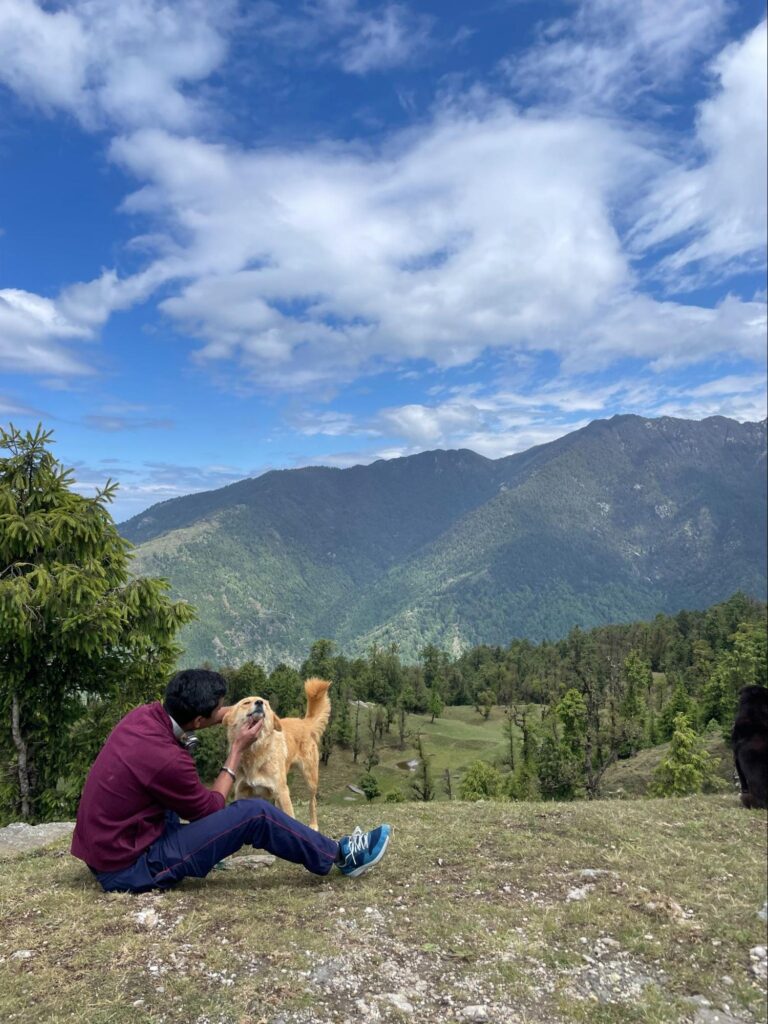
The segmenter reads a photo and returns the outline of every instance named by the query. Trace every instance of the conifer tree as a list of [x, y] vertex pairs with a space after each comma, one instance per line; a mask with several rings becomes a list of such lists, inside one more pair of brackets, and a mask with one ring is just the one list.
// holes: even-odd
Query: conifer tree
[[416, 777], [411, 783], [411, 789], [416, 799], [425, 802], [432, 801], [435, 797], [435, 789], [432, 776], [430, 757], [426, 754], [420, 732], [416, 736], [416, 746], [419, 764], [416, 770]]
[[303, 679], [318, 677], [332, 682], [336, 680], [337, 674], [336, 670], [335, 645], [331, 639], [320, 638], [312, 643], [308, 657], [301, 666], [300, 673]]
[[360, 779], [359, 785], [365, 795], [367, 801], [370, 802], [381, 794], [381, 789], [378, 780], [369, 769]]
[[334, 701], [335, 713], [333, 725], [333, 739], [337, 745], [345, 749], [350, 747], [353, 735], [350, 711], [350, 689], [345, 685]]
[[[127, 708], [159, 695], [180, 651], [174, 640], [178, 630], [195, 616], [191, 605], [169, 600], [167, 581], [130, 576], [130, 546], [119, 534], [107, 509], [117, 487], [110, 481], [90, 499], [73, 490], [72, 472], [58, 463], [51, 452], [52, 434], [41, 427], [25, 434], [12, 426], [0, 432], [0, 485], [0, 710], [4, 723], [0, 746], [15, 753], [15, 784], [11, 799], [24, 819], [71, 812], [87, 766], [109, 728]], [[89, 714], [105, 731], [97, 735], [81, 726]]]
[[681, 677], [677, 677], [674, 682], [674, 687], [671, 695], [662, 709], [659, 719], [659, 730], [663, 741], [671, 739], [675, 726], [675, 721], [678, 715], [683, 714], [690, 720], [694, 715], [694, 705], [686, 691]]
[[643, 693], [649, 692], [652, 684], [652, 676], [650, 664], [643, 659], [639, 652], [633, 649], [624, 661], [623, 672], [625, 682], [623, 694], [619, 704], [619, 712], [621, 720], [621, 736], [623, 744], [623, 753], [629, 756], [634, 755], [643, 743], [646, 732], [648, 711]]
[[302, 677], [299, 672], [293, 667], [281, 662], [277, 664], [268, 677], [269, 699], [281, 717], [303, 716], [306, 703]]
[[700, 792], [709, 786], [713, 786], [718, 759], [712, 757], [703, 747], [701, 739], [693, 729], [689, 720], [684, 714], [678, 714], [675, 719], [669, 754], [659, 765], [655, 771], [649, 791], [652, 796], [683, 796]]
[[[236, 703], [243, 698], [253, 696], [262, 696], [268, 694], [268, 681], [266, 673], [261, 666], [252, 661], [246, 661], [236, 669], [224, 671], [229, 685], [227, 700], [231, 703]], [[282, 709], [275, 702], [274, 709], [277, 713], [282, 713]]]
[[442, 714], [445, 706], [440, 691], [434, 686], [429, 695], [428, 713], [431, 715], [431, 722], [433, 725], [435, 718], [439, 718]]

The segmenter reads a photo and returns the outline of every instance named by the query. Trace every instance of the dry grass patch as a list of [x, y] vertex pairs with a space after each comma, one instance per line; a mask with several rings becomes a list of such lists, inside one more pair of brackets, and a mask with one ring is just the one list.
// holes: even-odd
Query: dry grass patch
[[[59, 848], [7, 862], [0, 880], [0, 1020], [12, 1022], [151, 1022], [157, 1024], [302, 1024], [367, 1020], [451, 1024], [475, 1020], [506, 1024], [570, 1021], [670, 1023], [695, 1019], [697, 995], [744, 1021], [765, 1021], [764, 990], [749, 951], [765, 943], [765, 926], [757, 914], [766, 898], [765, 816], [741, 810], [730, 796], [680, 800], [562, 804], [412, 804], [367, 808], [368, 815], [384, 811], [396, 828], [390, 851], [380, 866], [364, 879], [318, 878], [282, 861], [261, 868], [240, 857], [202, 881], [188, 881], [167, 894], [103, 895], [85, 869]], [[324, 827], [336, 835], [353, 826], [348, 808], [326, 808]]]

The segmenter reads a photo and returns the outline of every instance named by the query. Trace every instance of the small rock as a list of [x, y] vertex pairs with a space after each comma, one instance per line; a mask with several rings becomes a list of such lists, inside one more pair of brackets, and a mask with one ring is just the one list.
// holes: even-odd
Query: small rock
[[142, 927], [148, 930], [152, 930], [158, 926], [162, 921], [156, 911], [152, 908], [148, 908], [138, 912], [134, 915], [137, 923]]
[[275, 863], [276, 857], [270, 854], [255, 854], [251, 855], [244, 855], [233, 858], [230, 862], [230, 867], [244, 867], [250, 869], [259, 869], [272, 866]]
[[584, 886], [582, 887], [577, 887], [570, 889], [566, 896], [566, 902], [579, 901], [586, 899], [591, 889], [591, 886]]
[[750, 949], [751, 970], [755, 977], [759, 980], [764, 982], [768, 977], [768, 962], [766, 946], [756, 946]]
[[760, 919], [764, 921], [768, 921], [768, 901], [763, 905], [762, 909], [757, 911], [757, 915]]
[[35, 955], [35, 951], [26, 949], [21, 949], [16, 951], [11, 955], [11, 959], [18, 960], [27, 960], [33, 958]]
[[51, 822], [38, 825], [31, 825], [21, 822], [14, 822], [0, 829], [0, 857], [13, 854], [24, 853], [39, 849], [62, 838], [67, 837], [72, 833], [74, 822]]
[[706, 1008], [711, 1007], [711, 1003], [704, 995], [700, 994], [696, 994], [685, 1000], [696, 1006]]
[[338, 976], [340, 968], [339, 965], [333, 962], [329, 962], [317, 966], [312, 972], [311, 977], [312, 981], [319, 985], [324, 986], [329, 984]]
[[465, 1020], [475, 1022], [484, 1022], [488, 1020], [488, 1008], [484, 1005], [471, 1005], [464, 1007], [461, 1011], [461, 1015]]
[[414, 1012], [414, 1008], [407, 998], [400, 993], [387, 993], [381, 997], [392, 1004], [395, 1008], [404, 1013], [411, 1014]]
[[694, 1016], [694, 1024], [744, 1024], [743, 1020], [741, 1020], [722, 1010], [709, 1007], [700, 1007], [696, 1012]]

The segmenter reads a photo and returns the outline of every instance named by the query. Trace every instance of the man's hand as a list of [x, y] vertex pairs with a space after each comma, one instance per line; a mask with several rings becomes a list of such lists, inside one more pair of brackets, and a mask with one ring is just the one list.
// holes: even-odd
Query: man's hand
[[262, 729], [264, 722], [263, 718], [254, 719], [246, 717], [232, 741], [232, 748], [237, 750], [240, 753], [256, 740]]

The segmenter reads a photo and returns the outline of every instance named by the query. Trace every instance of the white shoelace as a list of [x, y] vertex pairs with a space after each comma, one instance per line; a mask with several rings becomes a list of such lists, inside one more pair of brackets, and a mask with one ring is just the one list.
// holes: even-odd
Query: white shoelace
[[358, 826], [349, 838], [349, 853], [356, 864], [356, 855], [361, 853], [367, 850], [369, 845], [369, 833], [363, 833]]

